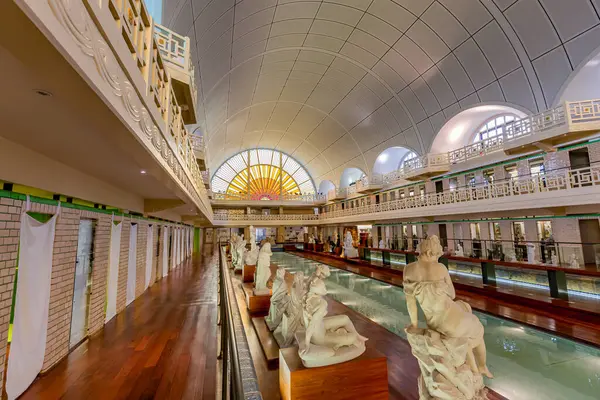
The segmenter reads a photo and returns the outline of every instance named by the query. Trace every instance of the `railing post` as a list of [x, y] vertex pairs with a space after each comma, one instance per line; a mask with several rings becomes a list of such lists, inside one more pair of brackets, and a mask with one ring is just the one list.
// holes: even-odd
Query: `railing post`
[[482, 280], [484, 285], [496, 286], [496, 273], [495, 264], [491, 262], [483, 261], [482, 263], [481, 261]]
[[547, 271], [550, 293], [551, 297], [559, 299], [568, 300], [568, 295], [567, 282], [566, 275], [564, 271], [552, 270]]

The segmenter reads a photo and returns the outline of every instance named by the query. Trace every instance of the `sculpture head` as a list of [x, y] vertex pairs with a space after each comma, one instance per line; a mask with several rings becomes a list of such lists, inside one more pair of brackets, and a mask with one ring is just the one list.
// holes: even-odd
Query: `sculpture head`
[[271, 254], [271, 243], [268, 241], [266, 241], [261, 248], [259, 253], [267, 254]]
[[286, 269], [283, 267], [279, 267], [276, 272], [276, 279], [280, 280], [284, 280], [285, 279]]
[[327, 292], [326, 286], [323, 280], [317, 280], [313, 282], [312, 283], [309, 288], [309, 293], [315, 295], [322, 296], [326, 296]]
[[443, 254], [443, 249], [440, 243], [439, 239], [436, 235], [432, 235], [421, 242], [418, 247], [419, 256], [418, 259], [425, 261], [437, 261]]
[[319, 264], [316, 269], [315, 274], [319, 279], [325, 279], [330, 276], [330, 271], [328, 266], [323, 264]]

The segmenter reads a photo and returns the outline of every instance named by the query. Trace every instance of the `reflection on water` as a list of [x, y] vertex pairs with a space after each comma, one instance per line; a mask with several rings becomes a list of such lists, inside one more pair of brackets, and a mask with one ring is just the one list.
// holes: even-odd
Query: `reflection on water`
[[[495, 378], [485, 382], [489, 387], [511, 400], [535, 400], [539, 399], [558, 400], [600, 400], [600, 350], [593, 347], [584, 345], [506, 320], [480, 313], [475, 313], [480, 319], [485, 328], [485, 340], [488, 351], [488, 364]], [[345, 271], [330, 267], [331, 275], [326, 282], [329, 294], [333, 298], [401, 337], [405, 338], [404, 327], [410, 323], [403, 290], [391, 285]], [[302, 271], [309, 275], [319, 263], [286, 253], [274, 253], [272, 259], [273, 263], [283, 266], [291, 272]], [[420, 320], [425, 321], [421, 313]]]

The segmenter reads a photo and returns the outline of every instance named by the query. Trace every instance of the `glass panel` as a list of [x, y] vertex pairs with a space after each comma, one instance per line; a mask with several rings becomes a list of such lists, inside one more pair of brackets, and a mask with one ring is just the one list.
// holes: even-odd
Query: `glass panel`
[[93, 249], [94, 221], [82, 219], [79, 225], [77, 256], [76, 260], [72, 308], [70, 335], [70, 348], [76, 345], [87, 336], [89, 308], [89, 298], [91, 287], [91, 277], [93, 257]]

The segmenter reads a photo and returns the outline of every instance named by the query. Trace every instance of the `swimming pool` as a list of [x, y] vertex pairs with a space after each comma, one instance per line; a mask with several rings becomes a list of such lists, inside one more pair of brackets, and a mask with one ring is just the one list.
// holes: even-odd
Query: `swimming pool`
[[[588, 346], [541, 331], [507, 320], [481, 313], [475, 312], [485, 328], [485, 338], [488, 354], [488, 365], [495, 378], [491, 380], [486, 379], [486, 385], [495, 391], [511, 400], [600, 400], [600, 349]], [[404, 327], [410, 323], [403, 290], [395, 286], [330, 266], [331, 275], [326, 281], [328, 292], [331, 297], [401, 337], [405, 338]], [[291, 272], [302, 271], [306, 274], [312, 273], [318, 262], [287, 253], [274, 253], [271, 260], [275, 264], [282, 266]], [[421, 313], [419, 321], [425, 321]]]

